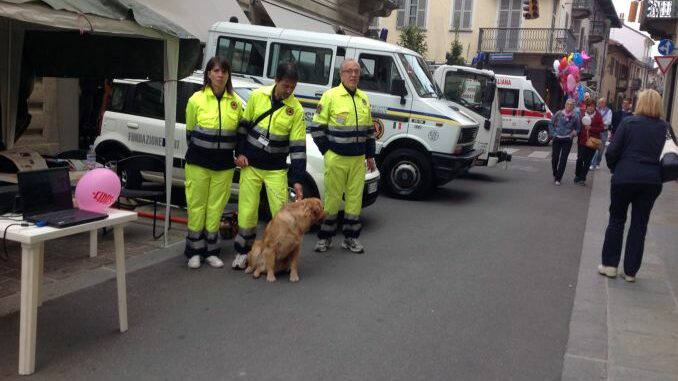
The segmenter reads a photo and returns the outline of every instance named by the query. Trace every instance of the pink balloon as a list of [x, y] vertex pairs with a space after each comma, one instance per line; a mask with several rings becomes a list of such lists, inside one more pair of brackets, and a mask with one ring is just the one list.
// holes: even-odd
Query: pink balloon
[[572, 92], [575, 89], [576, 85], [576, 81], [575, 77], [571, 74], [569, 74], [567, 78], [567, 87], [568, 91]]
[[85, 210], [96, 212], [103, 212], [116, 201], [120, 193], [121, 187], [120, 180], [116, 173], [107, 168], [97, 168], [87, 172], [78, 182], [76, 186], [75, 195], [79, 208]]
[[575, 65], [572, 64], [568, 66], [569, 74], [571, 74], [575, 77], [575, 81], [578, 77], [579, 79], [580, 69]]

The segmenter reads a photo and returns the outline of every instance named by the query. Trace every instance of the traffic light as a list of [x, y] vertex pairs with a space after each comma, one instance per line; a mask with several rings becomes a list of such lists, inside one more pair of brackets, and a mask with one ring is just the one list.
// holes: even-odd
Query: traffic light
[[538, 0], [522, 0], [524, 14], [523, 15], [525, 19], [534, 19], [539, 17], [538, 2]]

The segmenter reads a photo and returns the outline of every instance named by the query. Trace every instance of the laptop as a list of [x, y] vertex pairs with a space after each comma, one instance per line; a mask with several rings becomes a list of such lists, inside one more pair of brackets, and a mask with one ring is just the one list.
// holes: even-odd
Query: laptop
[[25, 220], [34, 223], [42, 221], [49, 226], [61, 228], [104, 219], [109, 216], [104, 213], [98, 213], [78, 209], [73, 206], [70, 180], [67, 166], [47, 169], [20, 172], [17, 174], [19, 191], [23, 206], [23, 216]]

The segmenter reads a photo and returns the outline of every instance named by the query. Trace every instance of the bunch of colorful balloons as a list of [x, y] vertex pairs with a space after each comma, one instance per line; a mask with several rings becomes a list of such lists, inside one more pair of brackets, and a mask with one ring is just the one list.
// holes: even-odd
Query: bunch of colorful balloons
[[578, 103], [582, 100], [585, 92], [583, 85], [579, 83], [580, 79], [580, 71], [585, 68], [586, 68], [591, 57], [587, 55], [585, 51], [577, 51], [565, 56], [560, 59], [556, 59], [553, 63], [554, 72], [559, 79], [560, 85], [563, 92]]

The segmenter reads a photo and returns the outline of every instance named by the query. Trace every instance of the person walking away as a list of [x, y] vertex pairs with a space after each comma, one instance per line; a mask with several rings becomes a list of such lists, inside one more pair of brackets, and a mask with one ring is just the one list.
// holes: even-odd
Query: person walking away
[[575, 105], [575, 100], [571, 98], [566, 101], [564, 109], [557, 112], [553, 117], [551, 123], [551, 128], [550, 132], [552, 139], [552, 169], [555, 185], [561, 185], [562, 178], [564, 173], [574, 137], [576, 137], [580, 129], [579, 120], [574, 109]]
[[580, 117], [580, 131], [578, 139], [578, 151], [575, 172], [575, 176], [574, 183], [585, 186], [586, 182], [586, 178], [589, 170], [591, 161], [595, 153], [597, 148], [589, 148], [586, 144], [589, 137], [600, 139], [600, 134], [603, 130], [603, 119], [596, 109], [596, 104], [594, 100], [590, 99], [586, 102], [586, 111]]
[[603, 119], [604, 131], [601, 132], [600, 136], [601, 142], [600, 146], [594, 155], [590, 169], [595, 170], [599, 169], [601, 160], [602, 160], [605, 150], [608, 137], [608, 132], [611, 126], [612, 122], [612, 117], [613, 113], [611, 109], [607, 105], [605, 97], [598, 100], [598, 105], [597, 110], [601, 115]]
[[[232, 269], [246, 269], [247, 256], [256, 238], [259, 205], [262, 186], [265, 186], [271, 216], [275, 216], [288, 200], [288, 176], [293, 185], [296, 199], [300, 201], [303, 197], [302, 184], [306, 167], [306, 130], [303, 107], [293, 94], [299, 78], [296, 64], [292, 62], [284, 62], [277, 65], [274, 85], [260, 88], [252, 92], [245, 109], [242, 122], [238, 130], [238, 144], [236, 154], [236, 163], [240, 168], [238, 207], [238, 222], [239, 230], [234, 242], [236, 255], [232, 263]], [[289, 153], [291, 163], [288, 170], [286, 160]]]
[[360, 65], [354, 59], [347, 59], [341, 64], [340, 71], [341, 83], [323, 94], [314, 116], [311, 132], [314, 140], [324, 157], [324, 208], [326, 216], [319, 232], [315, 252], [326, 252], [330, 247], [338, 225], [338, 213], [343, 195], [345, 199], [344, 216], [342, 228], [344, 237], [342, 247], [354, 253], [364, 253], [364, 246], [358, 241], [362, 228], [360, 217], [366, 167], [371, 171], [376, 170], [374, 128], [368, 96], [359, 87]]
[[628, 209], [631, 205], [631, 220], [626, 239], [626, 245], [624, 253], [623, 273], [626, 281], [633, 282], [641, 265], [647, 226], [654, 203], [662, 190], [661, 168], [659, 158], [665, 142], [669, 126], [661, 118], [662, 98], [655, 90], [643, 90], [639, 96], [635, 115], [625, 117], [618, 127], [614, 137], [606, 155], [607, 164], [612, 173], [610, 194], [609, 222], [606, 229], [602, 252], [602, 263], [598, 268], [599, 274], [610, 277], [616, 277], [621, 255], [623, 236]]
[[633, 115], [632, 110], [632, 102], [631, 98], [624, 98], [621, 109], [613, 112], [612, 122], [608, 136], [608, 142], [611, 142], [612, 138], [614, 135], [620, 123], [627, 117]]
[[188, 268], [199, 269], [203, 260], [213, 267], [220, 268], [224, 265], [219, 256], [220, 249], [217, 245], [219, 229], [224, 208], [229, 198], [234, 169], [234, 149], [236, 145], [236, 133], [243, 110], [239, 98], [234, 94], [231, 79], [231, 69], [228, 61], [219, 57], [213, 57], [207, 62], [204, 74], [204, 87], [191, 96], [186, 107], [186, 139], [188, 147], [185, 158], [185, 191], [188, 215], [187, 232], [185, 254], [188, 259]]

